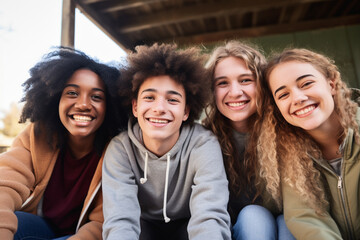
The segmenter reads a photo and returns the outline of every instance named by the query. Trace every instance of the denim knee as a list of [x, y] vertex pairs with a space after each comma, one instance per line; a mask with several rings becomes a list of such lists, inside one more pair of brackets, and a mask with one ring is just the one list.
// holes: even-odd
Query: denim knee
[[265, 239], [273, 240], [277, 239], [277, 230], [276, 223], [275, 219], [270, 211], [263, 207], [258, 205], [248, 205], [241, 210], [239, 214], [236, 222], [232, 229], [233, 231], [233, 238], [236, 240], [244, 239], [249, 240], [262, 239], [267, 240]]

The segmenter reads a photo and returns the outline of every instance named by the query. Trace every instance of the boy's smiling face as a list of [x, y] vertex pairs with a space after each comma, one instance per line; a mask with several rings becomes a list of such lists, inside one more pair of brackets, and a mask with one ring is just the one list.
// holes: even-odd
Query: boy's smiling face
[[187, 120], [189, 113], [189, 109], [186, 105], [186, 94], [183, 86], [166, 75], [147, 78], [140, 86], [137, 98], [132, 100], [132, 108], [134, 116], [136, 117], [143, 133], [143, 140], [145, 145], [149, 150], [158, 155], [163, 155], [174, 146], [179, 136], [182, 122]]

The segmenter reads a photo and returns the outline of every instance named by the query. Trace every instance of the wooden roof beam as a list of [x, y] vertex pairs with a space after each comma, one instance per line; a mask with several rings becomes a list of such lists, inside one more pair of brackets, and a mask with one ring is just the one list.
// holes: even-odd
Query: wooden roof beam
[[351, 2], [347, 4], [346, 8], [343, 12], [342, 15], [346, 15], [347, 14], [355, 7], [356, 3], [358, 3], [358, 0], [352, 0]]
[[258, 11], [265, 8], [272, 7], [283, 7], [299, 3], [303, 3], [329, 1], [335, 1], [333, 0], [274, 0], [270, 2], [267, 0], [245, 0], [241, 1], [234, 0], [230, 1], [222, 1], [219, 3], [210, 3], [196, 6], [186, 7], [179, 10], [177, 9], [167, 9], [163, 12], [144, 16], [137, 16], [133, 18], [128, 18], [127, 21], [129, 24], [123, 26], [118, 29], [120, 33], [127, 33], [156, 27], [164, 25], [207, 17], [221, 15], [227, 12], [236, 12]]
[[252, 25], [254, 28], [257, 24], [258, 16], [258, 12], [256, 11], [255, 10], [252, 14]]
[[291, 15], [290, 19], [290, 23], [293, 23], [299, 21], [304, 14], [304, 12], [306, 12], [308, 8], [308, 5], [303, 4], [296, 7], [296, 8], [292, 15]]
[[264, 36], [267, 35], [289, 33], [302, 31], [306, 31], [324, 28], [330, 28], [338, 26], [351, 25], [360, 23], [360, 15], [352, 15], [352, 16], [332, 18], [333, 19], [324, 19], [320, 20], [299, 22], [290, 24], [283, 24], [267, 26], [246, 28], [247, 29], [241, 29], [212, 33], [202, 34], [185, 37], [179, 37], [177, 38], [164, 40], [163, 42], [175, 42], [179, 44], [179, 45], [191, 43], [194, 44], [209, 43], [213, 42], [222, 41], [226, 39], [243, 38]]
[[83, 3], [86, 4], [91, 4], [101, 2], [110, 1], [108, 0], [79, 0]]
[[278, 19], [278, 23], [281, 24], [283, 23], [285, 18], [287, 7], [285, 6], [283, 7], [282, 7], [279, 18]]
[[72, 47], [74, 47], [75, 29], [75, 5], [73, 1], [71, 0], [63, 0], [62, 11], [62, 15], [61, 36], [61, 46]]
[[112, 3], [107, 5], [109, 6], [101, 7], [103, 8], [99, 11], [106, 12], [112, 12], [130, 9], [133, 8], [139, 7], [150, 4], [156, 2], [161, 2], [166, 0], [125, 0], [117, 2], [116, 4]]

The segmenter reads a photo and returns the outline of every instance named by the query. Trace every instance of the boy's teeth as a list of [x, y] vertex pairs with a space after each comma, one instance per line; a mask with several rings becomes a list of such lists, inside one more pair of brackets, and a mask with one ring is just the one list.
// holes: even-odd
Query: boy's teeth
[[307, 107], [301, 110], [295, 112], [296, 115], [302, 115], [307, 113], [311, 111], [316, 107], [312, 105], [312, 106]]
[[241, 106], [245, 104], [245, 102], [241, 102], [237, 103], [231, 103], [227, 104], [230, 106], [235, 107]]
[[152, 122], [159, 123], [167, 123], [168, 121], [167, 120], [155, 119], [150, 118], [149, 120]]
[[75, 115], [73, 117], [75, 121], [78, 121], [87, 122], [92, 120], [90, 116]]

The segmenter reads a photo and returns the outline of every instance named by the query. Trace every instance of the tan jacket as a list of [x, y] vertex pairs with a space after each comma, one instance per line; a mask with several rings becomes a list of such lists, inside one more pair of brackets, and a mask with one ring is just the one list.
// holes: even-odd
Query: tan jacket
[[[329, 240], [338, 240], [342, 239], [351, 240], [360, 240], [360, 146], [355, 142], [353, 130], [349, 128], [349, 132], [345, 140], [343, 155], [343, 162], [341, 168], [341, 176], [338, 176], [330, 166], [327, 161], [318, 159], [313, 159], [317, 164], [326, 181], [329, 195], [330, 208], [324, 217], [317, 215], [314, 210], [309, 207], [301, 201], [301, 197], [297, 194], [287, 185], [283, 183], [283, 190], [284, 212], [286, 223], [289, 229], [298, 240], [306, 239]], [[360, 109], [358, 109], [357, 116], [358, 123], [360, 123]]]
[[[17, 229], [17, 219], [13, 211], [19, 210], [36, 214], [39, 203], [43, 196], [46, 187], [50, 178], [60, 150], [54, 150], [50, 148], [43, 135], [35, 139], [34, 130], [34, 125], [30, 124], [24, 131], [17, 136], [8, 152], [0, 154], [0, 240], [13, 239], [13, 236]], [[103, 155], [99, 162], [88, 191], [76, 230], [76, 234], [68, 239], [80, 239], [89, 240], [102, 239], [102, 226], [103, 220], [102, 203], [101, 179]]]

